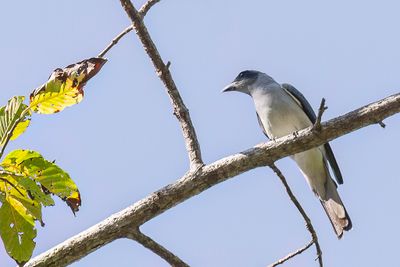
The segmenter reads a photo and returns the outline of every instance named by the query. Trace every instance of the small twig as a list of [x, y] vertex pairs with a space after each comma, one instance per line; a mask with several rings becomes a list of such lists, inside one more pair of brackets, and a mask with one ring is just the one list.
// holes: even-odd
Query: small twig
[[189, 267], [189, 265], [187, 264], [171, 252], [159, 244], [149, 237], [144, 234], [138, 229], [133, 229], [135, 230], [130, 230], [128, 234], [127, 233], [127, 238], [129, 238], [136, 241], [156, 254], [162, 258], [172, 266], [177, 267]]
[[166, 65], [166, 68], [169, 69], [170, 68], [171, 62], [169, 60]]
[[157, 3], [161, 1], [159, 0], [150, 0], [146, 2], [139, 10], [139, 12], [142, 17], [143, 18], [152, 7], [153, 6]]
[[270, 267], [274, 267], [282, 264], [292, 258], [300, 254], [306, 250], [314, 244], [314, 240], [311, 240], [308, 244], [294, 252], [289, 254], [285, 257], [275, 262], [268, 266]]
[[383, 121], [378, 121], [378, 124], [383, 128], [387, 127], [386, 126], [385, 122], [384, 124]]
[[[280, 179], [286, 190], [291, 200], [294, 204], [302, 216], [304, 220], [306, 223], [306, 227], [310, 233], [312, 238], [312, 242], [315, 244], [317, 253], [317, 258], [319, 262], [320, 267], [323, 267], [322, 254], [322, 253], [318, 240], [318, 238], [310, 219], [297, 199], [294, 195], [281, 171], [278, 169], [274, 163], [273, 163], [269, 165], [270, 167]], [[295, 254], [294, 256], [304, 251], [305, 249], [299, 253]], [[309, 245], [306, 249], [310, 247]]]
[[[198, 168], [198, 166], [203, 166], [204, 164], [201, 157], [201, 152], [199, 143], [197, 139], [196, 132], [190, 117], [189, 111], [185, 105], [170, 72], [160, 55], [156, 46], [151, 38], [149, 33], [143, 21], [141, 13], [138, 12], [130, 0], [120, 0], [121, 4], [130, 18], [138, 36], [146, 52], [150, 58], [155, 68], [157, 74], [165, 86], [173, 107], [174, 113], [180, 123], [185, 142], [186, 148], [188, 153], [190, 164], [190, 169], [194, 170]], [[154, 5], [155, 1], [150, 0], [145, 4]]]
[[107, 52], [115, 45], [117, 44], [120, 39], [128, 33], [133, 30], [133, 26], [131, 25], [130, 25], [123, 31], [113, 39], [109, 45], [100, 53], [99, 53], [98, 57], [104, 57]]
[[316, 120], [313, 126], [313, 129], [318, 131], [319, 129], [320, 131], [321, 126], [321, 122], [322, 116], [324, 112], [327, 108], [325, 105], [325, 100], [326, 99], [322, 98], [318, 113]]
[[[104, 57], [107, 52], [115, 45], [119, 42], [119, 40], [123, 37], [128, 33], [133, 30], [133, 26], [131, 25], [130, 25], [113, 39], [110, 43], [103, 51], [99, 53], [98, 57]], [[152, 6], [153, 6], [161, 0], [149, 0], [140, 8], [139, 12], [142, 18], [145, 16]], [[169, 67], [167, 63], [167, 68]]]

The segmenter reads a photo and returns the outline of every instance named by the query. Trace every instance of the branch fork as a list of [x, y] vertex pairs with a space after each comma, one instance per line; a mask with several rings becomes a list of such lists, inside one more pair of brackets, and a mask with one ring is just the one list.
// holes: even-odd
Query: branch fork
[[160, 1], [154, 0], [150, 0], [141, 8], [141, 12], [137, 11], [130, 0], [120, 0], [121, 4], [132, 22], [132, 25], [136, 32], [145, 50], [152, 62], [159, 77], [164, 84], [167, 92], [172, 104], [174, 112], [180, 124], [188, 153], [190, 165], [190, 169], [194, 169], [204, 164], [202, 160], [200, 146], [197, 137], [195, 129], [191, 120], [189, 112], [185, 105], [169, 70], [169, 63], [165, 64], [160, 55], [157, 48], [152, 39], [143, 21], [142, 17], [150, 8], [151, 6]]
[[285, 257], [270, 265], [271, 266], [275, 266], [279, 265], [296, 256], [300, 254], [309, 248], [314, 244], [315, 244], [317, 256], [316, 260], [318, 259], [320, 267], [323, 267], [322, 252], [318, 240], [317, 234], [312, 224], [310, 219], [301, 205], [293, 193], [289, 185], [288, 184], [286, 179], [282, 173], [274, 163], [268, 165], [275, 173], [280, 179], [285, 188], [290, 199], [296, 207], [303, 218], [306, 224], [306, 228], [310, 233], [312, 239], [309, 243], [302, 248], [293, 253], [292, 253]]

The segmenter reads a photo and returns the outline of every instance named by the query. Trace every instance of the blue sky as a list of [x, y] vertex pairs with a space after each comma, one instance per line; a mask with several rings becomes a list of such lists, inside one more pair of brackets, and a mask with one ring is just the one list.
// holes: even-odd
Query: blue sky
[[[221, 89], [243, 69], [255, 69], [268, 73], [278, 81], [292, 83], [306, 96], [313, 107], [317, 108], [322, 97], [326, 98], [328, 109], [324, 115], [324, 120], [338, 116], [366, 104], [398, 92], [400, 59], [398, 28], [400, 22], [398, 1], [268, 1], [262, 0], [240, 1], [203, 1], [163, 0], [151, 10], [145, 20], [149, 30], [165, 61], [170, 60], [172, 74], [192, 117], [201, 144], [204, 161], [208, 163], [266, 141], [259, 128], [251, 99], [241, 94], [220, 94]], [[188, 168], [187, 156], [180, 130], [163, 87], [136, 36], [132, 32], [107, 54], [109, 61], [98, 75], [87, 85], [83, 102], [56, 115], [35, 115], [27, 132], [7, 148], [27, 148], [36, 150], [68, 171], [79, 186], [83, 201], [81, 211], [74, 217], [68, 207], [58, 200], [56, 207], [44, 208], [45, 228], [39, 228], [34, 255], [41, 253], [180, 177]], [[155, 218], [142, 227], [143, 231], [178, 255], [192, 266], [264, 266], [306, 244], [310, 238], [301, 217], [288, 199], [279, 179], [268, 168], [258, 168], [212, 188]], [[400, 185], [398, 166], [400, 119], [398, 115], [384, 121], [388, 127], [371, 126], [331, 142], [345, 180], [339, 191], [353, 222], [353, 230], [338, 241], [323, 210], [292, 160], [283, 158], [277, 163], [310, 216], [319, 235], [326, 266], [393, 266], [398, 250], [400, 215], [398, 211], [398, 189]], [[0, 12], [0, 22], [2, 61], [0, 65], [0, 100], [3, 104], [14, 95], [27, 95], [46, 80], [52, 70], [98, 54], [130, 22], [118, 1], [93, 0], [43, 1], [37, 2], [2, 1]], [[133, 241], [119, 240], [96, 251], [72, 266], [166, 266], [162, 260]], [[314, 266], [315, 250], [310, 249], [284, 266]], [[14, 265], [0, 245], [0, 267]], [[145, 1], [135, 1], [137, 8]]]

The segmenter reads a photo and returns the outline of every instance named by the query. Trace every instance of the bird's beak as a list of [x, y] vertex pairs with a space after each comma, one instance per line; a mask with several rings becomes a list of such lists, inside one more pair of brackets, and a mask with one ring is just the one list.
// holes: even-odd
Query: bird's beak
[[226, 86], [221, 92], [237, 91], [237, 86], [235, 82], [232, 82], [232, 83]]

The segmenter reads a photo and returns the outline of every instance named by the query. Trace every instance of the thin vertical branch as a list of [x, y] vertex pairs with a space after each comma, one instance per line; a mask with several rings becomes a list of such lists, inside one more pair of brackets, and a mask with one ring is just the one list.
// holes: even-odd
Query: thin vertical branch
[[195, 170], [204, 165], [202, 160], [200, 146], [196, 134], [195, 129], [192, 123], [189, 112], [182, 99], [170, 72], [169, 69], [163, 61], [158, 51], [156, 46], [152, 40], [146, 27], [143, 22], [141, 13], [139, 13], [133, 5], [130, 0], [119, 0], [131, 20], [137, 34], [146, 52], [150, 58], [155, 68], [157, 74], [164, 84], [171, 101], [175, 115], [180, 123], [189, 157], [191, 171]]
[[[314, 243], [316, 248], [317, 256], [317, 258], [319, 262], [320, 267], [323, 267], [322, 255], [322, 251], [319, 244], [317, 235], [312, 224], [310, 219], [297, 199], [294, 195], [281, 171], [278, 169], [274, 163], [273, 163], [269, 165], [270, 167], [280, 179], [286, 190], [291, 200], [294, 204], [302, 216], [306, 224], [306, 227], [310, 233], [312, 238], [312, 243]], [[289, 259], [299, 254], [305, 250], [305, 249], [300, 252], [288, 258]], [[306, 249], [310, 247], [310, 246], [307, 247]]]
[[327, 110], [327, 107], [325, 105], [325, 98], [322, 98], [318, 112], [318, 114], [315, 122], [313, 126], [313, 130], [314, 129], [318, 131], [319, 131], [321, 127], [321, 124], [322, 116], [325, 110]]

